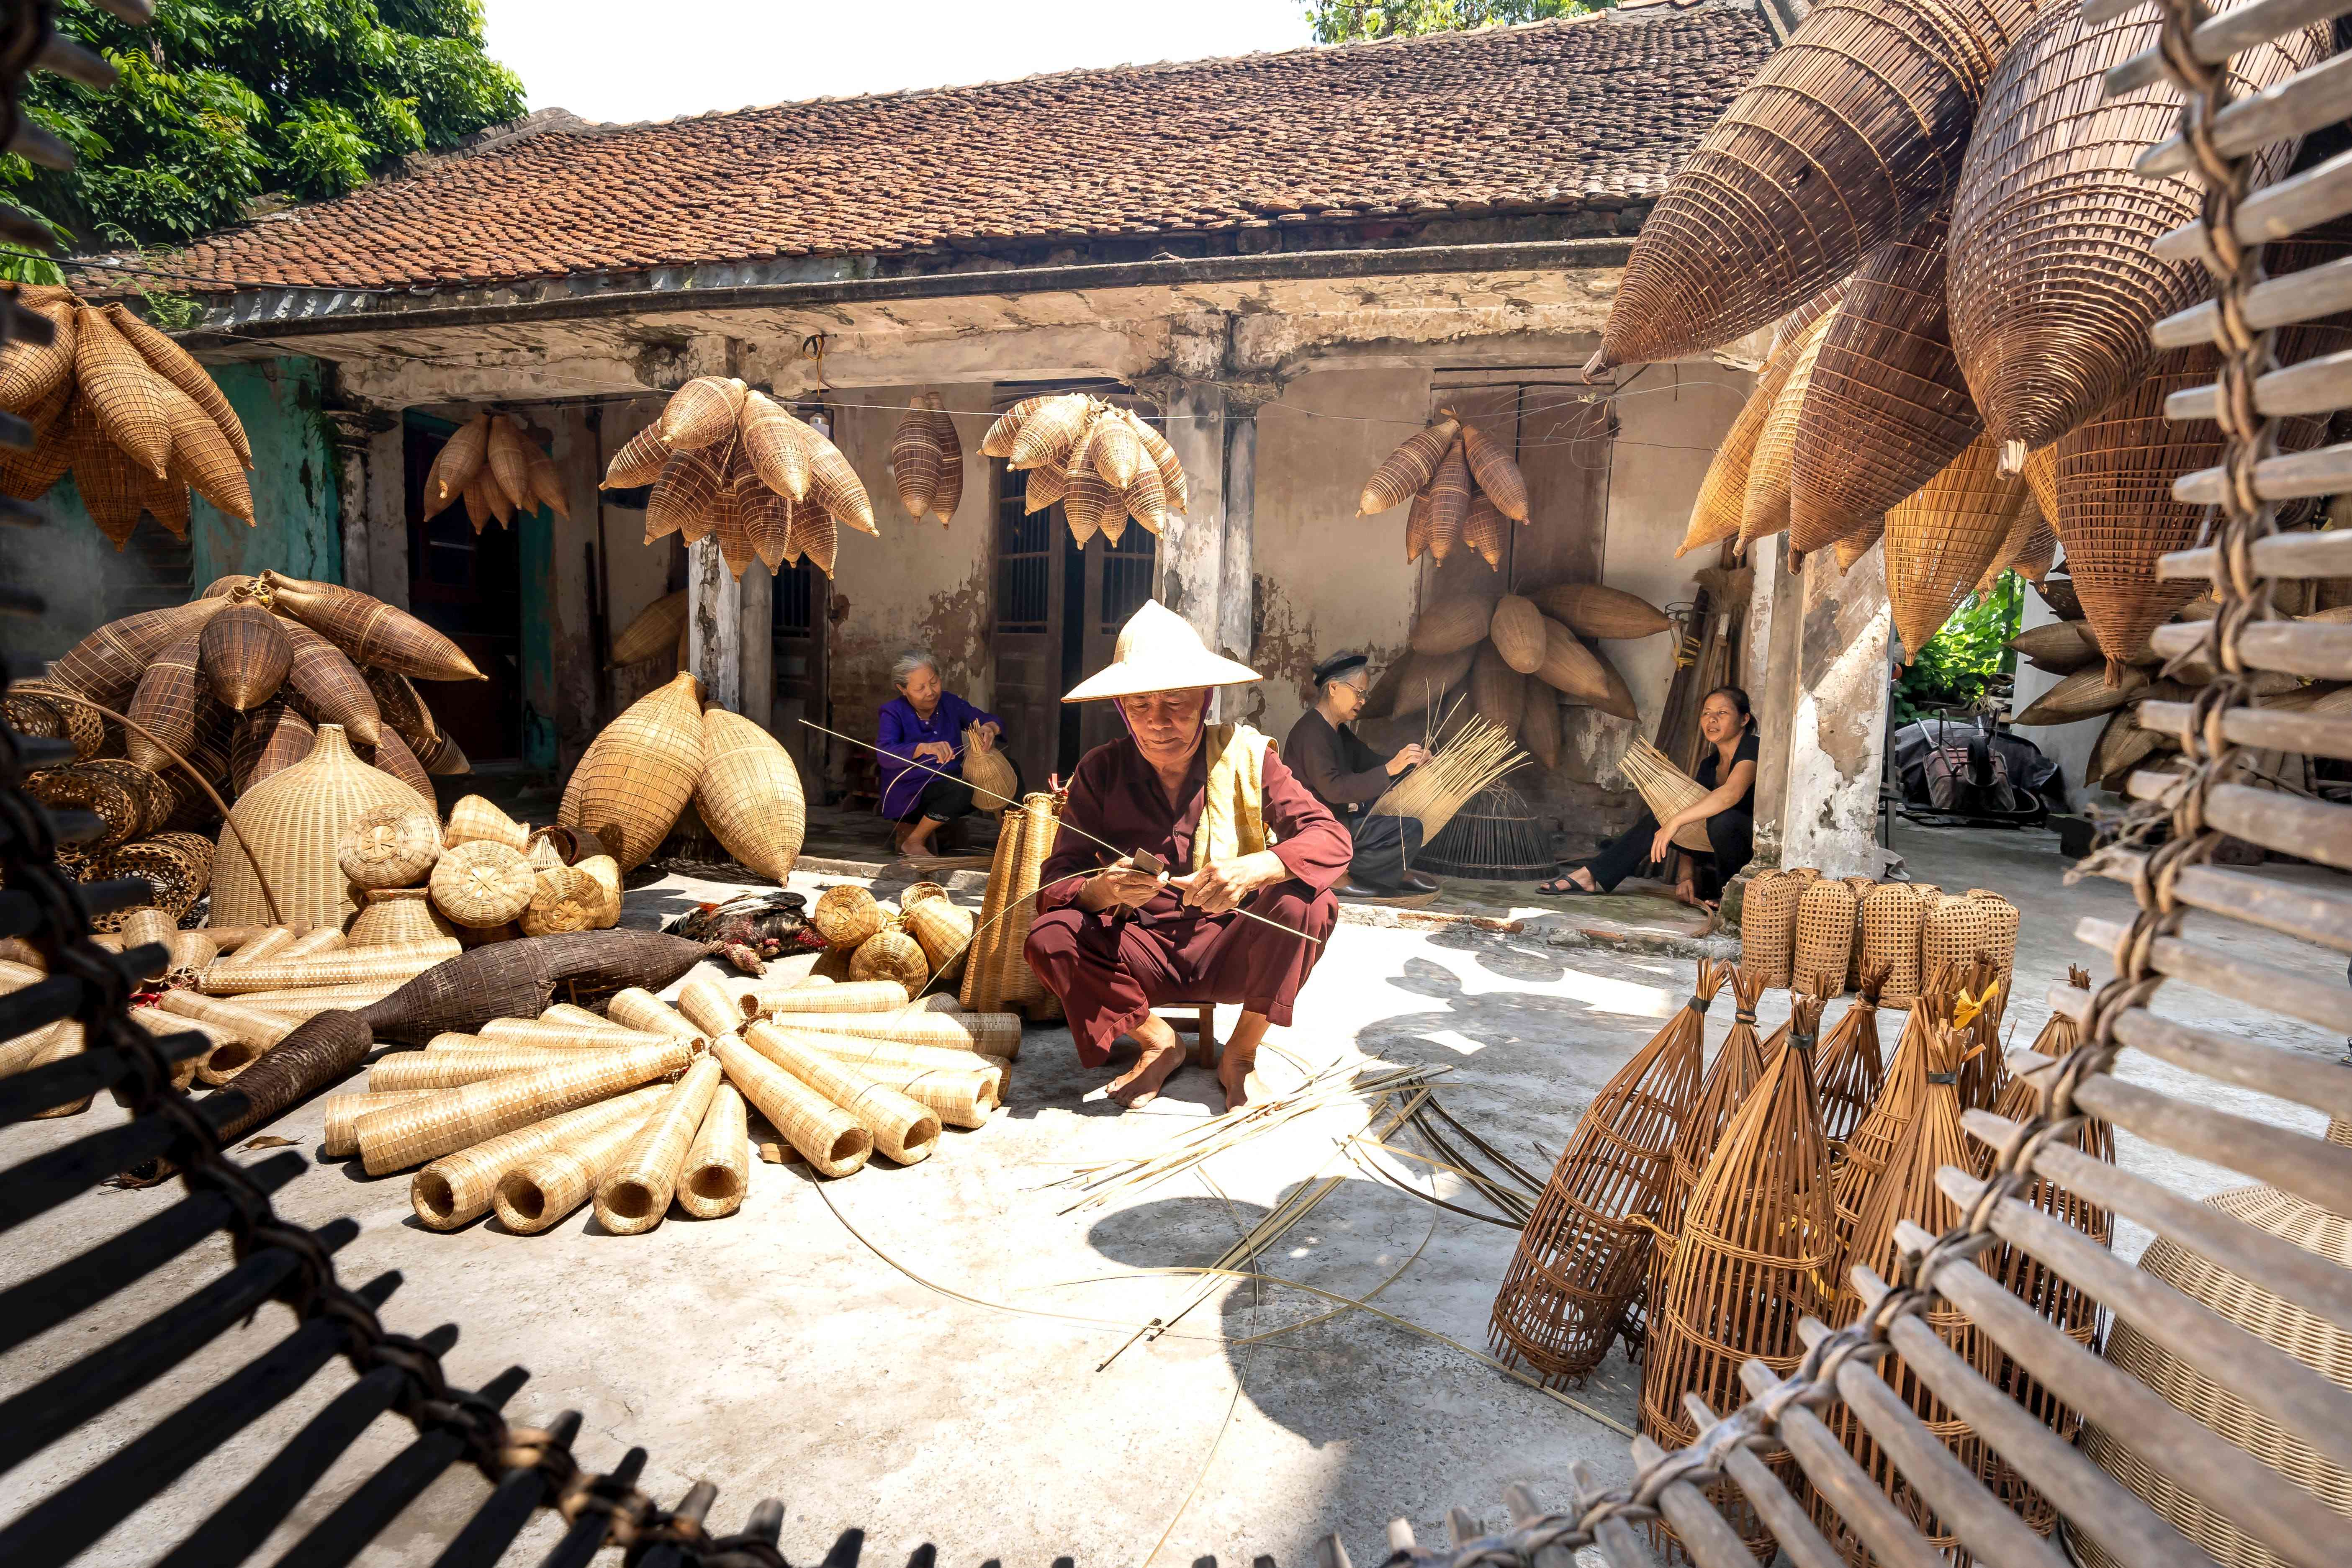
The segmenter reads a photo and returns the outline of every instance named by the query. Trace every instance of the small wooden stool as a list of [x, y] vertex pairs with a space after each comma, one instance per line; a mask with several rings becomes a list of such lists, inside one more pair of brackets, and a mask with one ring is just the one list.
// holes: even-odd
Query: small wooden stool
[[1178, 1001], [1153, 1005], [1151, 1010], [1155, 1016], [1161, 1016], [1178, 1035], [1192, 1035], [1193, 1042], [1187, 1057], [1187, 1066], [1213, 1068], [1217, 1060], [1218, 1044], [1214, 1029], [1213, 1003]]

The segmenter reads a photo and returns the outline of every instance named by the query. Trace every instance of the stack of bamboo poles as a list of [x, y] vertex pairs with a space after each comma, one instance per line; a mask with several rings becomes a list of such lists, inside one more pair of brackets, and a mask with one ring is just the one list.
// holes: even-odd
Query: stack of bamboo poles
[[876, 1152], [901, 1165], [929, 1157], [946, 1126], [978, 1128], [1003, 1101], [1021, 1026], [1014, 1016], [913, 1005], [895, 982], [721, 982], [704, 973], [688, 977], [671, 1004], [638, 987], [619, 991], [602, 1013], [562, 1004], [532, 1017], [492, 1018], [472, 1033], [439, 1033], [421, 1049], [390, 1053], [370, 1066], [362, 1087], [325, 1101], [325, 1153], [357, 1160], [370, 1176], [412, 1170], [410, 1198], [421, 1225], [452, 1231], [492, 1212], [519, 1234], [543, 1233], [586, 1205], [614, 1235], [654, 1229], [673, 1206], [701, 1219], [735, 1213], [748, 1188], [751, 1109], [765, 1118], [791, 1153], [827, 1178], [853, 1174]]

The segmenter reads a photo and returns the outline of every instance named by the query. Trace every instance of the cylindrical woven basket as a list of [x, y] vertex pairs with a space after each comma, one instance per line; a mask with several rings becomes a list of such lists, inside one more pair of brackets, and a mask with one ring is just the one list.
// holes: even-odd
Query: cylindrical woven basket
[[362, 1060], [373, 1044], [364, 1023], [353, 1012], [333, 1011], [319, 1016], [291, 1031], [237, 1076], [236, 1090], [247, 1098], [247, 1108], [218, 1125], [225, 1144], [269, 1121], [318, 1091], [346, 1078]]
[[1741, 969], [1755, 978], [1761, 988], [1785, 987], [1790, 984], [1794, 955], [1796, 917], [1806, 880], [1789, 871], [1767, 871], [1749, 879], [1741, 908]]
[[763, 983], [738, 983], [729, 989], [754, 1002], [759, 1016], [777, 1016], [801, 1013], [896, 1013], [908, 1006], [911, 996], [904, 986], [889, 980], [805, 985], [775, 986]]
[[747, 1107], [740, 1092], [731, 1084], [719, 1083], [689, 1148], [676, 1189], [676, 1202], [689, 1215], [698, 1218], [714, 1218], [735, 1213], [748, 1191], [750, 1163]]
[[1872, 248], [1911, 228], [1946, 201], [1958, 176], [1984, 81], [2033, 14], [2025, 0], [1826, 0], [1769, 60], [1685, 161], [1644, 222], [1603, 334], [1604, 363], [1666, 362], [1722, 344], [1776, 318], [1847, 273]]
[[937, 1012], [911, 1007], [897, 1013], [796, 1013], [773, 1016], [773, 1021], [781, 1026], [978, 1052], [1013, 1060], [1020, 1054], [1023, 1022], [1019, 1015], [1009, 1012]]
[[2006, 978], [2013, 970], [2021, 916], [2016, 906], [1997, 892], [1989, 889], [1970, 889], [1968, 897], [1982, 905], [1986, 920], [1986, 952], [1992, 959], [2001, 975]]
[[309, 954], [294, 959], [271, 958], [230, 965], [214, 963], [201, 973], [199, 989], [213, 996], [233, 996], [256, 992], [335, 987], [383, 986], [387, 993], [457, 955], [447, 938], [436, 937], [397, 946], [350, 950], [347, 943], [332, 952]]
[[1059, 1003], [1049, 995], [1025, 958], [1025, 941], [1037, 911], [1036, 899], [1045, 861], [1050, 858], [1058, 837], [1061, 801], [1054, 795], [1037, 791], [1024, 797], [1021, 808], [1032, 820], [1022, 839], [1008, 914], [1002, 923], [1005, 937], [997, 955], [1003, 969], [1002, 993], [1004, 1005], [1024, 1011], [1038, 1006], [1032, 1017], [1049, 1011], [1058, 1016]]
[[1818, 879], [1805, 885], [1801, 892], [1793, 925], [1790, 984], [1823, 999], [1843, 993], [1851, 963], [1857, 905], [1853, 889], [1843, 881]]
[[1580, 1380], [1602, 1361], [1642, 1284], [1650, 1262], [1653, 1233], [1670, 1184], [1672, 1145], [1698, 1092], [1705, 1011], [1728, 974], [1726, 967], [1702, 960], [1693, 997], [1597, 1093], [1552, 1173], [1524, 1229], [1491, 1310], [1490, 1340], [1498, 1356], [1524, 1363], [1548, 1382]]
[[451, 808], [442, 837], [450, 848], [467, 842], [482, 841], [499, 844], [520, 851], [526, 848], [530, 838], [530, 826], [515, 820], [494, 804], [476, 794], [461, 797]]
[[943, 985], [950, 984], [957, 977], [954, 968], [971, 943], [975, 924], [973, 913], [956, 905], [943, 894], [918, 900], [902, 895], [902, 922], [920, 946], [931, 973], [939, 976]]
[[538, 885], [532, 867], [519, 849], [484, 838], [457, 843], [443, 853], [433, 869], [430, 885], [434, 904], [455, 923], [478, 931], [492, 929], [517, 920], [530, 906]]
[[[2341, 1513], [2352, 1514], [2352, 1477], [2315, 1451], [2307, 1440], [2249, 1404], [2238, 1390], [2217, 1383], [2119, 1317], [2109, 1333], [2105, 1357], [2232, 1444], [2249, 1452]], [[2140, 1258], [2139, 1270], [2171, 1286], [2340, 1385], [2352, 1388], [2352, 1334], [2165, 1237], [2158, 1237]], [[2221, 1563], [2273, 1564], [2283, 1561], [2199, 1498], [2151, 1467], [2126, 1442], [2095, 1423], [2085, 1423], [2079, 1440], [2084, 1452]], [[2338, 1268], [2352, 1268], [2352, 1221], [2266, 1185], [2236, 1188], [2203, 1200], [2205, 1205], [2315, 1255]], [[2099, 1568], [2127, 1568], [2074, 1531], [2069, 1536], [2083, 1562]]]
[[1991, 912], [1979, 901], [1962, 897], [1943, 896], [1925, 911], [1921, 931], [1921, 963], [1924, 971], [1931, 974], [1938, 963], [1962, 965], [1973, 963], [1979, 953], [1989, 953], [1993, 933]]
[[692, 796], [702, 768], [702, 729], [698, 684], [690, 673], [682, 673], [667, 685], [639, 700], [598, 734], [573, 772], [559, 807], [558, 821], [563, 826], [586, 828], [597, 834], [625, 872], [650, 859]]
[[1946, 309], [1946, 215], [1939, 213], [1864, 257], [1817, 355], [1805, 419], [1798, 429], [1790, 473], [1790, 549], [1810, 553], [1858, 533], [1934, 478], [1980, 434], [1983, 426], [1950, 346]]
[[703, 767], [693, 798], [703, 820], [731, 857], [751, 868], [781, 883], [797, 860], [804, 836], [805, 805], [802, 784], [790, 753], [764, 729], [738, 714], [712, 706], [702, 713]]
[[422, 805], [414, 790], [354, 757], [339, 725], [319, 725], [313, 748], [306, 760], [252, 786], [234, 805], [235, 833], [225, 833], [215, 865], [209, 923], [223, 925], [261, 924], [272, 918], [249, 855], [258, 858], [277, 900], [280, 920], [336, 929], [355, 910], [337, 856], [337, 845], [351, 824], [373, 806]]
[[[491, 1211], [501, 1177], [515, 1168], [551, 1151], [598, 1140], [615, 1126], [633, 1129], [656, 1110], [671, 1091], [667, 1086], [654, 1086], [619, 1095], [523, 1126], [436, 1160], [412, 1177], [410, 1194], [413, 1211], [426, 1229], [451, 1231]], [[384, 1108], [388, 1110], [406, 1110], [431, 1102], [428, 1099]], [[358, 1127], [383, 1110], [357, 1118], [353, 1137], [359, 1142]]]
[[520, 1045], [497, 1048], [452, 1048], [435, 1051], [394, 1052], [378, 1058], [369, 1069], [367, 1087], [372, 1093], [405, 1089], [448, 1090], [476, 1083], [523, 1074], [578, 1059], [581, 1055]]
[[629, 1028], [667, 1035], [672, 1038], [690, 1042], [704, 1041], [711, 1037], [673, 1007], [639, 986], [620, 991], [606, 1003], [608, 1018]]
[[1004, 939], [1003, 912], [1012, 897], [1012, 888], [1030, 816], [1025, 809], [1006, 809], [1000, 818], [999, 833], [971, 949], [967, 956], [959, 998], [966, 1008], [995, 1009], [1003, 1001], [1003, 974], [999, 960]]
[[719, 1086], [722, 1070], [716, 1058], [707, 1056], [696, 1058], [659, 1112], [649, 1121], [615, 1165], [602, 1175], [597, 1184], [593, 1208], [599, 1221], [615, 1235], [643, 1234], [659, 1224], [669, 1207], [688, 1149]]
[[347, 947], [354, 949], [410, 944], [454, 937], [456, 929], [432, 907], [428, 889], [421, 887], [379, 889], [369, 891], [347, 934]]
[[789, 1027], [793, 1038], [810, 1048], [866, 1069], [908, 1069], [929, 1068], [950, 1072], [982, 1071], [992, 1075], [996, 1092], [1001, 1096], [1009, 1085], [1010, 1065], [1003, 1058], [950, 1047], [904, 1044], [897, 1041], [803, 1029]]
[[[1705, 798], [1709, 792], [1676, 766], [1647, 741], [1636, 735], [1619, 762], [1620, 770], [1639, 793], [1654, 818], [1661, 823]], [[1675, 832], [1672, 841], [1682, 847], [1703, 853], [1711, 852], [1711, 844], [1704, 822], [1685, 825]]]
[[872, 1136], [862, 1123], [736, 1036], [723, 1036], [713, 1044], [712, 1050], [733, 1084], [820, 1175], [839, 1178], [864, 1167], [874, 1145]]
[[810, 922], [833, 948], [853, 952], [882, 929], [883, 918], [877, 903], [867, 888], [845, 882], [825, 889], [818, 899], [809, 916]]
[[1916, 657], [1973, 589], [1993, 559], [2019, 512], [2032, 504], [2022, 476], [2002, 477], [1998, 470], [2000, 450], [1989, 436], [1979, 438], [1948, 466], [1886, 513], [1881, 548], [1891, 613], [1906, 663]]
[[431, 1161], [525, 1125], [683, 1070], [689, 1053], [684, 1041], [665, 1046], [573, 1054], [561, 1062], [502, 1079], [471, 1084], [426, 1100], [392, 1107], [360, 1119], [356, 1131], [367, 1173], [375, 1176]]
[[[2155, 238], [2200, 216], [2201, 184], [2187, 174], [2152, 180], [2135, 172], [2134, 161], [2177, 128], [2179, 97], [2168, 80], [2110, 97], [2100, 79], [2108, 69], [2158, 45], [2161, 26], [2153, 12], [2135, 11], [2086, 24], [2072, 5], [2043, 8], [1991, 76], [1962, 168], [1954, 207], [1949, 290], [1953, 342], [1993, 441], [2042, 447], [2126, 393], [2149, 367], [2148, 328], [2206, 296], [2211, 285], [2200, 262], [2161, 260], [2149, 250]], [[2231, 98], [2250, 98], [2327, 53], [2323, 35], [2306, 29], [2236, 52], [2227, 64]], [[2252, 186], [2277, 179], [2294, 160], [2294, 140], [2274, 142], [2252, 159]]]
[[984, 1125], [991, 1111], [1002, 1102], [998, 1089], [1001, 1075], [991, 1070], [897, 1067], [860, 1061], [856, 1070], [934, 1113], [945, 1127], [976, 1128]]
[[906, 1097], [881, 1085], [853, 1066], [812, 1048], [772, 1024], [752, 1024], [742, 1037], [753, 1049], [849, 1113], [872, 1134], [876, 1150], [900, 1164], [915, 1163], [929, 1156], [940, 1133], [938, 1116]]
[[894, 927], [878, 931], [857, 946], [850, 960], [851, 983], [878, 979], [896, 981], [912, 994], [920, 990], [929, 978], [929, 967], [922, 947], [913, 936]]
[[568, 1019], [500, 1019], [486, 1022], [478, 1033], [452, 1032], [435, 1036], [425, 1046], [428, 1050], [457, 1045], [513, 1045], [558, 1049], [603, 1049], [655, 1044], [679, 1037], [666, 1031], [634, 1030], [614, 1026], [585, 1026]]
[[354, 1131], [357, 1118], [388, 1105], [402, 1103], [436, 1092], [427, 1089], [394, 1091], [366, 1091], [331, 1095], [322, 1103], [324, 1117], [321, 1136], [321, 1152], [325, 1157], [338, 1159], [348, 1158], [359, 1152]]
[[439, 823], [432, 810], [421, 803], [391, 803], [368, 808], [347, 825], [337, 845], [338, 865], [352, 884], [365, 889], [409, 888], [424, 881], [439, 858], [442, 845]]
[[592, 1134], [567, 1139], [507, 1169], [497, 1179], [492, 1203], [502, 1225], [520, 1235], [541, 1234], [555, 1226], [593, 1197], [598, 1184], [638, 1142], [646, 1128], [663, 1115], [667, 1105], [675, 1101], [677, 1090], [658, 1087], [646, 1093], [667, 1098], [653, 1098], [650, 1111], [598, 1123]]
[[695, 975], [681, 987], [675, 1008], [689, 1024], [711, 1036], [738, 1032], [757, 1016], [756, 1005], [730, 992], [709, 975]]

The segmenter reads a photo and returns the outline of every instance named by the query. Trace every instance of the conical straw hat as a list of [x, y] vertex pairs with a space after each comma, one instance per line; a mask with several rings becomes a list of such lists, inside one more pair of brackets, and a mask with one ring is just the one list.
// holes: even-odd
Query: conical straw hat
[[1159, 691], [1202, 689], [1259, 680], [1258, 671], [1211, 652], [1189, 623], [1156, 602], [1147, 600], [1122, 627], [1116, 641], [1112, 663], [1066, 693], [1064, 702], [1094, 700]]

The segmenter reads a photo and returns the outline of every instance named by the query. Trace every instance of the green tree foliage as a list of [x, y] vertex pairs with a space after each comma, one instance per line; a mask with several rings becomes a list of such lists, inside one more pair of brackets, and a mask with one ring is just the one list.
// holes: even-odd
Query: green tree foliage
[[2013, 673], [2016, 655], [2007, 645], [2018, 633], [2021, 622], [2023, 581], [2015, 572], [2004, 572], [1987, 594], [1970, 595], [1919, 652], [1896, 684], [1895, 719], [1904, 723], [1926, 711], [1973, 706], [1982, 699], [1990, 683], [2001, 675]]
[[1306, 0], [1305, 6], [1316, 40], [1322, 43], [1342, 43], [1534, 22], [1585, 14], [1612, 7], [1615, 0]]
[[97, 94], [45, 73], [26, 84], [28, 109], [75, 150], [80, 166], [68, 174], [37, 169], [16, 156], [0, 157], [0, 190], [76, 247], [170, 245], [235, 221], [260, 199], [318, 199], [349, 192], [410, 153], [445, 148], [482, 127], [518, 117], [525, 108], [520, 79], [485, 55], [479, 0], [161, 0], [151, 28], [133, 29], [84, 0], [59, 0], [58, 28], [113, 61], [121, 77], [110, 93]]

